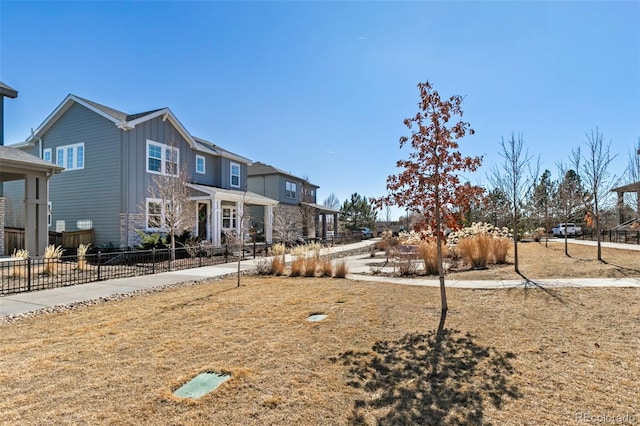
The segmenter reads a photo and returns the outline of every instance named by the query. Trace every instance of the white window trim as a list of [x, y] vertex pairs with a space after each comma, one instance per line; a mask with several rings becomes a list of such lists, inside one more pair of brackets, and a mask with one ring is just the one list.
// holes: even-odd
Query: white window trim
[[[78, 143], [76, 144], [67, 145], [56, 147], [56, 164], [65, 168], [64, 171], [77, 170], [83, 170], [86, 160], [86, 152], [84, 143]], [[83, 154], [82, 159], [82, 166], [78, 168], [78, 150], [81, 146]], [[71, 165], [68, 164], [68, 159], [67, 154], [69, 149], [73, 149], [73, 160]], [[63, 158], [62, 164], [59, 164], [60, 152], [62, 152]]]
[[[51, 147], [43, 150], [43, 155], [42, 159], [49, 162], [53, 162], [52, 151]], [[46, 159], [47, 155], [48, 153], [49, 158], [48, 160]]]
[[52, 223], [52, 202], [50, 201], [48, 201], [47, 206], [47, 226], [50, 227], [51, 227]]
[[[196, 155], [196, 173], [202, 174], [206, 174], [206, 157], [200, 155]], [[202, 160], [202, 169], [201, 172], [198, 168], [198, 161], [201, 160]]]
[[[145, 168], [147, 173], [157, 174], [161, 174], [165, 175], [168, 174], [166, 170], [167, 168], [166, 166], [167, 162], [165, 157], [165, 153], [168, 148], [176, 152], [176, 172], [171, 176], [178, 176], [179, 172], [180, 163], [179, 159], [180, 155], [180, 151], [179, 148], [164, 144], [152, 140], [146, 139], [145, 156]], [[161, 148], [161, 171], [149, 170], [149, 145], [154, 145]]]
[[[230, 187], [236, 188], [240, 188], [241, 186], [241, 168], [239, 163], [231, 162], [230, 163], [230, 182], [229, 180]], [[233, 179], [234, 175], [233, 170], [234, 166], [237, 166], [238, 170], [238, 175], [237, 173], [238, 180], [238, 184], [236, 185], [233, 184]]]
[[[234, 230], [236, 227], [238, 218], [237, 217], [237, 207], [229, 205], [223, 205], [221, 209], [221, 228], [224, 230]], [[225, 227], [224, 224], [225, 219], [228, 219], [231, 226], [229, 227]], [[229, 216], [225, 218], [225, 210], [229, 210]]]
[[[146, 198], [145, 209], [145, 227], [146, 231], [151, 232], [160, 232], [164, 230], [165, 220], [165, 212], [164, 214], [165, 209], [161, 199], [150, 198]], [[160, 227], [149, 227], [149, 203], [156, 203], [160, 205], [161, 209]]]

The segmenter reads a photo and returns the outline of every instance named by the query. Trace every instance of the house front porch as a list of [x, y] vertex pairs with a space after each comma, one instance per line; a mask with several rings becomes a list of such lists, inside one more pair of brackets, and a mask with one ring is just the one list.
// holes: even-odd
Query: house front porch
[[194, 192], [192, 199], [196, 204], [196, 220], [195, 229], [197, 236], [217, 246], [222, 244], [225, 233], [232, 232], [241, 235], [248, 232], [248, 227], [251, 222], [249, 211], [249, 206], [264, 206], [264, 221], [265, 225], [264, 234], [266, 243], [270, 244], [273, 239], [273, 209], [278, 203], [277, 201], [252, 192], [223, 189], [215, 187], [197, 184], [187, 184]]

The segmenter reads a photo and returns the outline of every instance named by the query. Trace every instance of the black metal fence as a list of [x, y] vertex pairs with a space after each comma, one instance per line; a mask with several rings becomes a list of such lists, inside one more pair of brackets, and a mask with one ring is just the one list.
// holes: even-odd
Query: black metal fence
[[[115, 251], [106, 251], [89, 254], [80, 259], [77, 255], [63, 256], [59, 259], [21, 259], [11, 258], [0, 261], [0, 295], [4, 295], [55, 288], [111, 279], [132, 277], [213, 265], [237, 261], [248, 256], [256, 257], [267, 255], [270, 245], [263, 243], [250, 243], [245, 245], [242, 253], [237, 245], [181, 247], [174, 250], [166, 249]], [[340, 235], [322, 243], [329, 245], [350, 243], [361, 239], [361, 233]]]
[[[237, 261], [241, 254], [238, 249], [230, 246], [216, 247], [198, 247], [178, 247], [174, 250], [164, 249], [123, 251], [88, 254], [83, 258], [76, 256], [63, 256], [59, 259], [9, 259], [0, 262], [0, 295], [19, 293], [74, 285], [110, 279], [131, 277], [219, 264]], [[242, 255], [262, 255], [267, 247], [263, 246], [249, 245]]]
[[[601, 230], [600, 235], [600, 241], [630, 244], [640, 244], [640, 229], [636, 230]], [[591, 229], [583, 229], [582, 235], [577, 239], [597, 241], [597, 233]]]

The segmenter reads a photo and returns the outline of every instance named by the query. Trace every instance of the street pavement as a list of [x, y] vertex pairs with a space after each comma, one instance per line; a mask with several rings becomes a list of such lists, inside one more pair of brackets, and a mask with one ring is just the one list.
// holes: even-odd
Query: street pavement
[[[10, 315], [18, 315], [57, 306], [89, 301], [152, 288], [175, 284], [204, 281], [228, 276], [237, 272], [238, 263], [231, 263], [163, 273], [102, 281], [72, 286], [4, 296], [0, 296], [0, 317]], [[439, 286], [438, 279], [392, 277], [372, 274], [371, 258], [366, 253], [344, 257], [349, 269], [348, 279], [361, 281], [394, 283], [395, 284], [421, 286]], [[591, 279], [548, 279], [536, 280], [535, 283], [546, 288], [569, 287], [633, 287], [640, 288], [640, 278], [593, 278]], [[446, 285], [451, 288], [488, 289], [517, 288], [524, 285], [523, 280], [502, 280], [480, 281], [446, 279]], [[371, 246], [376, 239], [322, 249], [322, 255], [367, 248]], [[255, 270], [257, 262], [262, 258], [243, 260], [240, 265], [241, 272], [249, 272]], [[640, 245], [608, 243], [602, 243], [603, 247], [613, 247], [640, 251]], [[572, 244], [596, 245], [596, 242], [571, 239]], [[392, 267], [386, 267], [383, 272], [392, 272]], [[549, 240], [555, 245], [563, 240]]]

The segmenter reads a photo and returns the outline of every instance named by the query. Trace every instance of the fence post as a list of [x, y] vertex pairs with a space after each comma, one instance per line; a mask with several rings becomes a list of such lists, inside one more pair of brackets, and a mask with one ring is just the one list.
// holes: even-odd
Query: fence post
[[155, 247], [153, 247], [152, 250], [152, 274], [155, 274], [155, 261], [156, 263], [155, 256]]
[[202, 256], [203, 258], [202, 253], [203, 255], [201, 247], [198, 247], [199, 266], [200, 267], [202, 267]]
[[26, 258], [27, 264], [27, 291], [31, 291], [31, 258], [30, 256]]
[[100, 281], [101, 279], [101, 251], [99, 250], [97, 254], [97, 264], [98, 262], [97, 269], [97, 280]]
[[228, 263], [228, 258], [229, 254], [228, 249], [228, 244], [229, 243], [225, 242], [225, 263]]
[[170, 247], [168, 251], [169, 253], [168, 269], [169, 273], [171, 271], [171, 267], [172, 259], [173, 259], [175, 255], [175, 251], [171, 248]]
[[253, 257], [255, 260], [256, 256], [256, 242], [254, 239], [253, 244]]

